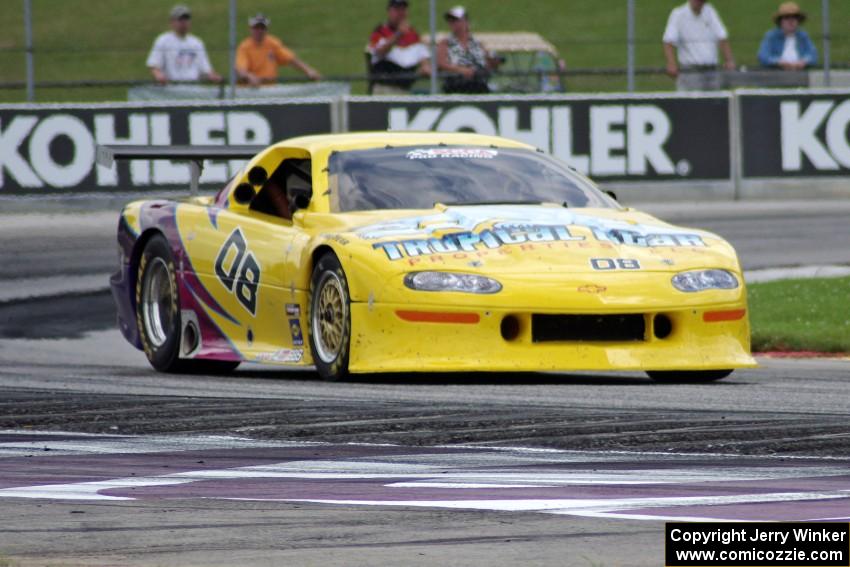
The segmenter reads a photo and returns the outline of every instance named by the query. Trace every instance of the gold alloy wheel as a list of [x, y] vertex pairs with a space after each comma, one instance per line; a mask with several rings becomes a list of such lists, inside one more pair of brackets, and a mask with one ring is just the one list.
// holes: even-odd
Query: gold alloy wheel
[[316, 290], [317, 298], [311, 318], [311, 322], [316, 350], [316, 354], [322, 362], [329, 364], [335, 361], [342, 351], [348, 314], [348, 308], [342, 282], [337, 274], [330, 272], [326, 272], [322, 276]]

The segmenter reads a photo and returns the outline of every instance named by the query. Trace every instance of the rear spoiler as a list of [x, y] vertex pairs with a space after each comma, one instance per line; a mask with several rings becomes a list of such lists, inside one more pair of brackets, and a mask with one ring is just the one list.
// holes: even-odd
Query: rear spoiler
[[140, 145], [112, 145], [108, 146], [98, 145], [96, 149], [96, 163], [104, 167], [112, 168], [115, 162], [121, 160], [140, 160], [163, 159], [189, 162], [190, 168], [190, 191], [192, 195], [197, 195], [200, 177], [203, 170], [203, 164], [206, 159], [224, 160], [229, 159], [250, 159], [267, 148], [264, 146], [162, 146]]

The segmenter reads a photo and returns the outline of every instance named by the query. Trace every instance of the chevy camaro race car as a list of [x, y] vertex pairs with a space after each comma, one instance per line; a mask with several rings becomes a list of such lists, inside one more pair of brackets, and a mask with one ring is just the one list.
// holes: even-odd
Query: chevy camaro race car
[[[323, 378], [339, 379], [350, 373], [475, 371], [643, 370], [657, 380], [711, 381], [755, 364], [750, 354], [746, 294], [741, 269], [733, 247], [713, 233], [677, 227], [620, 205], [577, 171], [527, 145], [506, 139], [467, 134], [382, 132], [301, 137], [280, 142], [257, 152], [239, 174], [214, 196], [133, 202], [122, 211], [118, 232], [121, 266], [111, 280], [121, 330], [128, 341], [144, 351], [154, 368], [169, 372], [228, 371], [243, 361], [315, 367]], [[159, 148], [157, 156], [188, 159], [248, 157], [245, 149]], [[115, 159], [149, 158], [154, 154], [114, 147], [98, 149]]]

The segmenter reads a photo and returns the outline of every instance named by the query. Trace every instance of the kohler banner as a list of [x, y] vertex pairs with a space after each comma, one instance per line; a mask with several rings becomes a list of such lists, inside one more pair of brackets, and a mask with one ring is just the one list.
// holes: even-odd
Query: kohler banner
[[348, 104], [348, 128], [353, 131], [372, 130], [429, 130], [449, 132], [463, 131], [503, 136], [528, 143], [565, 161], [580, 171], [600, 181], [644, 181], [730, 180], [730, 95], [722, 94], [717, 96], [617, 96], [571, 97], [449, 97], [428, 100], [411, 97], [402, 99], [351, 97]]
[[847, 176], [850, 172], [850, 140], [847, 135], [850, 124], [850, 92], [835, 91], [805, 92], [796, 91], [770, 92], [745, 92], [740, 94], [740, 106], [744, 178]]
[[[120, 163], [111, 170], [95, 164], [95, 145], [115, 144], [190, 145], [264, 145], [296, 135], [331, 132], [331, 100], [305, 102], [289, 101], [285, 104], [218, 103], [209, 105], [174, 104], [56, 105], [0, 105], [0, 195], [126, 191], [175, 188], [186, 188], [189, 181], [188, 164], [161, 160]], [[242, 162], [215, 162], [207, 161], [201, 181], [207, 188], [220, 187], [242, 166]]]

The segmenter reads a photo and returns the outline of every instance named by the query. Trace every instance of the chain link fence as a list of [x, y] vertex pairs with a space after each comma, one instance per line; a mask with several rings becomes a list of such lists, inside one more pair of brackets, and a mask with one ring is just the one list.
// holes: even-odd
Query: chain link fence
[[[0, 16], [0, 102], [126, 100], [133, 88], [149, 88], [153, 80], [144, 64], [154, 38], [168, 27], [168, 14], [174, 0], [5, 0]], [[496, 4], [482, 0], [467, 0], [474, 31], [536, 31], [555, 47], [565, 66], [562, 70], [507, 69], [502, 76], [527, 76], [540, 91], [597, 92], [672, 90], [676, 84], [665, 74], [661, 37], [670, 10], [681, 3], [664, 0], [618, 0], [602, 3], [597, 0], [542, 0], [531, 5], [525, 0], [504, 0]], [[272, 17], [271, 32], [278, 35], [306, 61], [319, 69], [327, 82], [347, 85], [352, 94], [366, 94], [370, 78], [364, 66], [363, 50], [372, 27], [384, 18], [384, 0], [306, 2], [263, 0], [237, 0], [235, 36], [240, 40], [247, 35], [247, 17], [260, 10]], [[820, 65], [830, 63], [829, 81], [821, 69], [794, 78], [787, 74], [776, 82], [777, 73], [760, 73], [756, 53], [779, 0], [716, 0], [712, 2], [728, 26], [739, 73], [729, 76], [725, 86], [789, 86], [789, 81], [800, 86], [850, 85], [850, 3], [833, 0], [802, 0], [798, 3], [809, 16], [804, 26], [821, 52]], [[225, 77], [225, 85], [206, 90], [225, 98], [231, 58], [231, 0], [197, 0], [190, 2], [193, 13], [193, 32], [204, 40], [214, 67]], [[411, 20], [423, 34], [429, 29], [428, 0], [411, 0]], [[305, 81], [292, 69], [284, 69], [279, 80], [284, 86]], [[436, 14], [440, 14], [456, 0], [436, 0]], [[415, 84], [413, 92], [429, 92], [427, 76]], [[547, 78], [556, 80], [556, 87], [542, 85]]]

